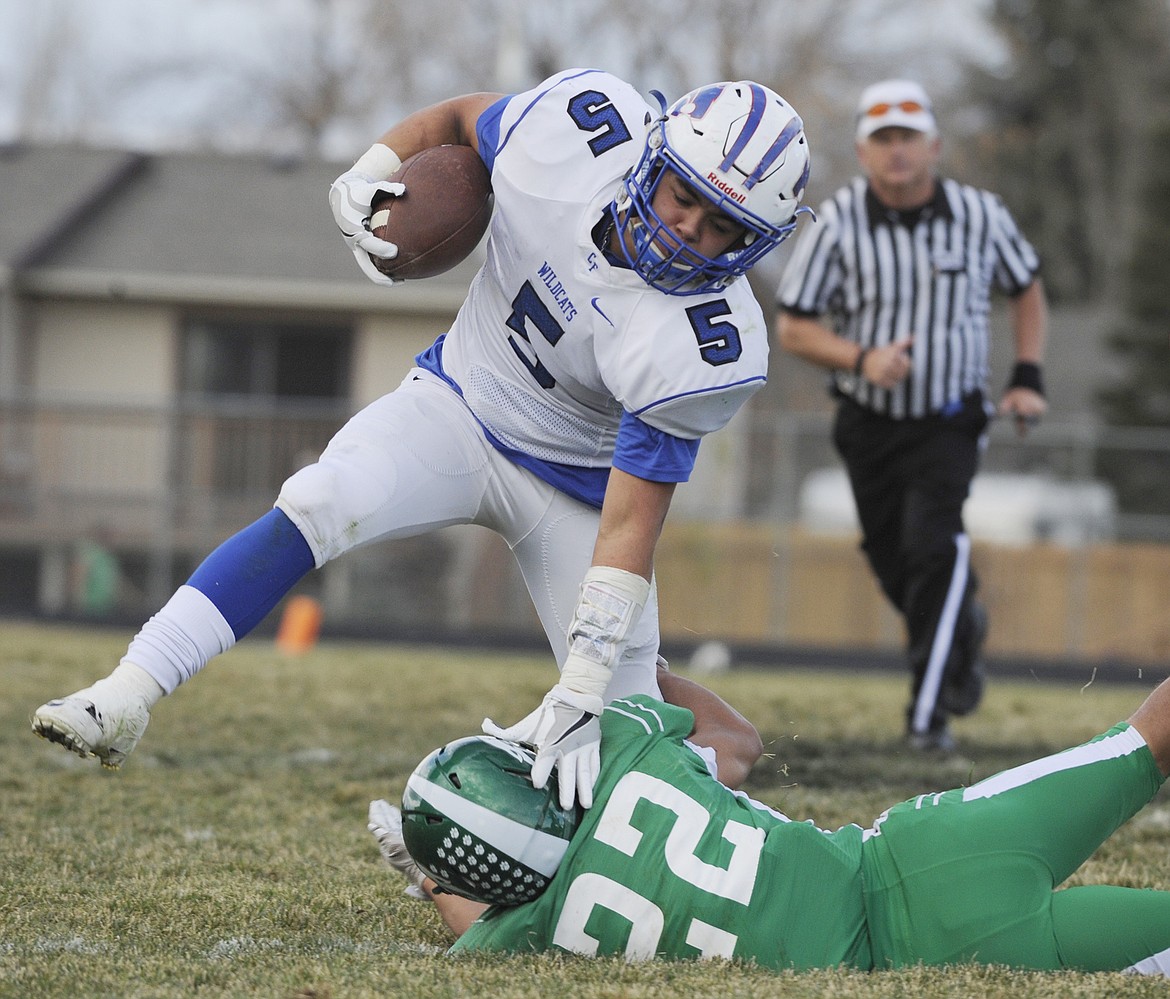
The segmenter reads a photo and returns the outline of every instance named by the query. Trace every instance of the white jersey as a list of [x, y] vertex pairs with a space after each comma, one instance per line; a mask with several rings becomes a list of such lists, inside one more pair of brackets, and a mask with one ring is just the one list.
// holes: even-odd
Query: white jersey
[[[609, 261], [594, 238], [622, 179], [639, 158], [652, 109], [632, 87], [607, 73], [573, 69], [550, 78], [532, 91], [507, 98], [487, 111], [480, 122], [480, 151], [491, 172], [496, 203], [489, 231], [487, 257], [449, 334], [420, 361], [452, 382], [495, 444], [541, 474], [540, 462], [609, 472], [625, 412], [653, 430], [692, 442], [725, 425], [766, 378], [768, 335], [763, 313], [744, 277], [716, 293], [671, 297], [651, 288], [631, 270]], [[686, 479], [690, 467], [677, 477], [634, 460], [616, 463], [634, 475], [666, 481]], [[599, 494], [579, 497], [599, 503]]]

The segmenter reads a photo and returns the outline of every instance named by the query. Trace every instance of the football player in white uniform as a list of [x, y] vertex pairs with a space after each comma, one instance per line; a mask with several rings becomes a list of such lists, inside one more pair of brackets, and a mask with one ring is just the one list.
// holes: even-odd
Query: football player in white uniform
[[111, 676], [35, 711], [33, 730], [80, 754], [117, 767], [140, 739], [153, 705], [253, 628], [306, 572], [360, 545], [468, 522], [496, 530], [513, 550], [561, 670], [560, 678], [531, 715], [504, 729], [485, 719], [485, 732], [535, 746], [539, 784], [557, 767], [562, 797], [589, 806], [598, 768], [599, 716], [604, 700], [639, 692], [657, 695], [658, 628], [652, 557], [676, 483], [688, 479], [701, 437], [724, 426], [766, 378], [768, 327], [743, 274], [794, 231], [811, 162], [801, 119], [781, 97], [755, 82], [726, 82], [698, 88], [666, 108], [653, 109], [631, 86], [602, 71], [577, 69], [559, 73], [525, 94], [467, 94], [416, 112], [389, 130], [329, 190], [335, 218], [364, 273], [385, 284], [373, 257], [393, 258], [398, 249], [369, 232], [370, 205], [377, 192], [403, 193], [387, 179], [414, 152], [445, 143], [475, 147], [489, 170], [495, 199], [486, 258], [450, 331], [424, 352], [398, 388], [353, 416], [316, 461], [286, 481], [272, 511], [216, 549], [134, 639]]

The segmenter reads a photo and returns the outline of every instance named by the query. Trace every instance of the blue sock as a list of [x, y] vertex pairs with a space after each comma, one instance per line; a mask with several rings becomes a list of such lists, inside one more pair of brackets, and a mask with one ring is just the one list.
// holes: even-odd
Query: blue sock
[[190, 577], [187, 583], [207, 596], [224, 617], [238, 641], [254, 628], [314, 565], [314, 558], [305, 539], [284, 512], [274, 508], [267, 514], [223, 543], [209, 555]]

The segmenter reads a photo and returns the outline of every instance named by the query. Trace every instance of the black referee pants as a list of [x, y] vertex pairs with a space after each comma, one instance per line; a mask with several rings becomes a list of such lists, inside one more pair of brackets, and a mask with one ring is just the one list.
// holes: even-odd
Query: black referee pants
[[981, 392], [966, 397], [953, 415], [898, 420], [878, 415], [848, 399], [841, 400], [834, 426], [834, 443], [846, 466], [863, 534], [862, 548], [885, 594], [903, 616], [907, 634], [908, 664], [912, 677], [912, 697], [907, 713], [908, 732], [935, 732], [945, 725], [948, 714], [944, 705], [947, 685], [960, 685], [971, 668], [986, 625], [985, 612], [976, 603], [977, 578], [970, 565], [970, 546], [962, 518], [962, 508], [978, 466], [982, 437], [989, 419]]

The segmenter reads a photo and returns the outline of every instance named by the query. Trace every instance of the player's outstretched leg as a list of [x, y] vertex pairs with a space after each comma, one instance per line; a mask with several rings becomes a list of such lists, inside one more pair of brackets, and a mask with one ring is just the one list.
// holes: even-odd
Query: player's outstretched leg
[[32, 729], [37, 735], [63, 746], [82, 757], [97, 757], [104, 767], [117, 769], [138, 743], [149, 721], [151, 708], [163, 694], [163, 690], [149, 674], [131, 663], [122, 663], [107, 677], [68, 696], [51, 700], [37, 709], [32, 718]]
[[150, 710], [159, 699], [199, 672], [213, 657], [228, 650], [272, 610], [279, 601], [313, 566], [313, 555], [299, 530], [282, 510], [273, 510], [217, 547], [159, 611], [146, 622], [131, 643], [119, 666], [107, 677], [71, 695], [47, 702], [35, 711], [31, 725], [36, 734], [60, 744], [83, 757], [97, 756], [106, 767], [117, 768], [138, 743], [149, 721]]

